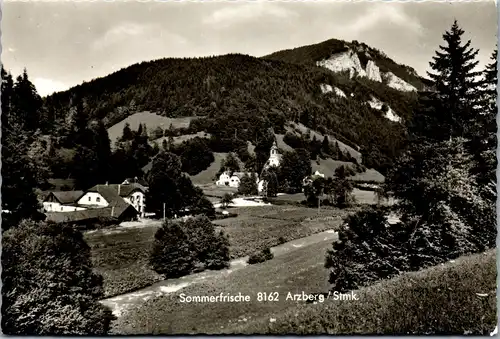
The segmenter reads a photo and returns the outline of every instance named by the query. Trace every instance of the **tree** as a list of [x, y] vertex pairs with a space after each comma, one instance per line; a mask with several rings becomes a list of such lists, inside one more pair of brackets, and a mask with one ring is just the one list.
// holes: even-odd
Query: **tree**
[[243, 195], [257, 195], [258, 193], [258, 187], [257, 180], [254, 174], [250, 174], [246, 173], [241, 179], [240, 184], [238, 188], [238, 194]]
[[[476, 58], [478, 51], [470, 47], [471, 41], [462, 44], [462, 36], [464, 32], [458, 25], [456, 20], [449, 31], [445, 32], [443, 36], [445, 42], [445, 46], [439, 46], [440, 51], [436, 51], [436, 55], [430, 63], [432, 71], [427, 74], [433, 82], [432, 86], [437, 92], [428, 95], [432, 104], [423, 105], [428, 109], [422, 110], [417, 110], [413, 118], [414, 122], [411, 132], [417, 136], [422, 136], [439, 141], [457, 137], [470, 137], [472, 132], [471, 128], [478, 113], [476, 106], [480, 103], [479, 91], [480, 81], [475, 79], [481, 74], [473, 70], [478, 64]], [[420, 120], [424, 120], [435, 128], [427, 129]], [[431, 133], [437, 129], [440, 133]]]
[[148, 174], [147, 179], [149, 188], [147, 196], [148, 202], [147, 207], [148, 211], [155, 213], [158, 218], [163, 217], [163, 207], [165, 203], [165, 216], [170, 217], [181, 212], [189, 212], [193, 214], [204, 214], [211, 217], [215, 214], [213, 206], [205, 197], [202, 190], [194, 186], [189, 177], [182, 173], [180, 158], [173, 153], [161, 152], [154, 158], [151, 170]]
[[227, 208], [229, 205], [234, 203], [233, 198], [235, 196], [231, 195], [233, 194], [227, 193], [221, 198], [221, 204], [223, 208]]
[[195, 175], [208, 168], [215, 159], [213, 153], [203, 138], [195, 137], [195, 138], [185, 141], [179, 146], [176, 149], [176, 153], [180, 156], [182, 165], [182, 171], [183, 171], [191, 175]]
[[182, 208], [182, 197], [177, 187], [177, 182], [181, 175], [181, 163], [179, 157], [172, 153], [162, 152], [155, 157], [150, 171], [147, 178], [148, 184], [147, 205], [147, 209], [151, 212], [155, 213], [158, 218], [162, 217], [163, 213], [163, 204], [165, 204], [165, 210], [166, 216], [172, 216]]
[[134, 135], [130, 127], [130, 125], [127, 121], [124, 126], [122, 134], [121, 141], [129, 141], [133, 140], [134, 136]]
[[194, 270], [215, 269], [221, 269], [229, 267], [229, 243], [227, 237], [221, 232], [217, 233], [214, 226], [206, 216], [199, 216], [186, 219], [185, 221], [166, 221], [155, 235], [155, 239], [150, 257], [150, 261], [156, 272], [164, 274], [168, 277], [178, 277], [188, 274]]
[[11, 107], [11, 111], [15, 116], [17, 120], [26, 131], [34, 131], [39, 128], [41, 123], [40, 118], [40, 113], [42, 106], [42, 99], [38, 94], [35, 87], [28, 78], [26, 69], [24, 69], [23, 74], [17, 77], [16, 81], [13, 88]]
[[2, 166], [1, 170], [2, 178], [2, 188], [1, 186], [2, 199], [2, 230], [18, 224], [23, 219], [43, 220], [46, 217], [38, 211], [40, 207], [36, 196], [33, 190], [37, 187], [36, 174], [37, 170], [33, 163], [27, 156], [28, 139], [19, 124], [12, 122], [5, 126], [2, 125]]
[[89, 246], [85, 243], [82, 233], [67, 225], [30, 221], [26, 220], [4, 233], [2, 239], [2, 329], [4, 333], [12, 335], [106, 335], [110, 327], [110, 323], [113, 318], [111, 311], [99, 302], [103, 297], [102, 277], [93, 272]]
[[166, 220], [161, 227], [156, 232], [150, 256], [150, 262], [154, 270], [160, 274], [164, 274], [166, 278], [176, 278], [190, 273], [195, 268], [196, 255], [187, 235], [179, 222]]
[[278, 192], [278, 177], [276, 168], [270, 167], [263, 172], [262, 176], [262, 180], [266, 181], [265, 182], [265, 196], [268, 197], [276, 197]]
[[290, 190], [294, 192], [300, 192], [302, 188], [302, 182], [305, 177], [310, 175], [312, 170], [311, 165], [311, 161], [310, 156], [308, 151], [304, 149], [297, 149], [294, 151], [285, 153], [282, 158], [279, 171], [279, 175], [278, 180], [283, 185], [288, 185]]

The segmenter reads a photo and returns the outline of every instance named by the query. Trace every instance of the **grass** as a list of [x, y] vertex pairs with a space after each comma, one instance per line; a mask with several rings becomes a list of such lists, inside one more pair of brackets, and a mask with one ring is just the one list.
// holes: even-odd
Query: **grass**
[[[175, 144], [179, 144], [185, 141], [192, 139], [196, 137], [205, 138], [210, 138], [211, 134], [203, 132], [199, 132], [194, 134], [189, 134], [173, 137], [173, 138]], [[152, 144], [153, 142], [157, 143], [157, 145], [161, 147], [164, 140], [168, 141], [168, 137], [162, 137], [149, 142]]]
[[96, 271], [102, 275], [104, 280], [104, 284], [105, 296], [108, 297], [124, 293], [147, 286], [155, 282], [163, 279], [163, 277], [150, 269], [148, 261], [150, 248], [156, 231], [159, 226], [147, 226], [149, 227], [118, 229], [107, 229], [90, 232], [85, 233], [85, 238], [91, 249], [93, 265]]
[[[360, 152], [338, 140], [333, 136], [332, 135], [328, 135], [329, 140], [332, 142], [337, 141], [338, 144], [341, 150], [346, 151], [348, 151], [351, 155], [353, 157], [359, 160], [361, 160], [362, 157]], [[309, 129], [304, 125], [302, 123], [298, 123], [290, 122], [290, 126], [287, 126], [286, 129], [291, 132], [294, 130], [298, 130], [302, 133], [306, 133]], [[323, 140], [324, 136], [319, 133], [319, 132], [312, 130], [311, 131], [311, 139], [314, 135], [319, 140]]]
[[140, 123], [147, 125], [148, 131], [152, 130], [158, 127], [167, 128], [172, 124], [174, 128], [185, 128], [189, 127], [189, 124], [193, 117], [171, 118], [166, 117], [162, 116], [146, 111], [142, 112], [139, 112], [127, 117], [127, 118], [112, 126], [108, 130], [109, 137], [112, 145], [113, 146], [116, 140], [121, 137], [124, 125], [128, 122], [132, 130], [137, 130]]
[[[197, 333], [219, 333], [227, 327], [257, 318], [264, 315], [272, 315], [294, 305], [296, 302], [285, 299], [288, 292], [297, 293], [304, 291], [314, 293], [328, 288], [327, 271], [323, 266], [324, 259], [327, 248], [331, 247], [331, 241], [323, 241], [316, 244], [297, 249], [292, 252], [285, 253], [267, 262], [249, 266], [208, 282], [196, 283], [170, 295], [157, 297], [128, 312], [113, 324], [113, 332], [121, 334], [174, 334]], [[249, 295], [252, 301], [245, 303], [180, 303], [180, 293], [191, 296], [218, 295], [222, 293]], [[258, 302], [257, 297], [258, 292], [277, 292], [280, 299], [276, 302]]]
[[215, 181], [214, 179], [220, 168], [221, 161], [227, 157], [227, 153], [214, 153], [214, 160], [208, 168], [195, 175], [190, 177], [193, 183], [197, 185], [211, 185], [209, 184], [215, 185]]
[[231, 248], [230, 252], [232, 258], [236, 258], [245, 256], [268, 247], [272, 247], [278, 245], [283, 241], [289, 241], [301, 238], [330, 229], [334, 229], [340, 226], [344, 217], [349, 212], [336, 209], [322, 209], [320, 213], [315, 209], [302, 207], [282, 206], [263, 206], [261, 207], [242, 207], [232, 208], [231, 212], [237, 213], [239, 217], [225, 219], [214, 221], [229, 237]]
[[[337, 227], [341, 222], [342, 218], [347, 212], [333, 209], [317, 214], [317, 210], [303, 207], [271, 206], [261, 206], [263, 207], [232, 208], [231, 212], [238, 213], [238, 217], [213, 221], [221, 229], [229, 236], [230, 244], [230, 254], [232, 258], [244, 257], [255, 251], [280, 244], [283, 240], [288, 241], [296, 239]], [[97, 272], [103, 275], [105, 295], [109, 297], [125, 293], [145, 287], [164, 278], [149, 267], [149, 253], [158, 225], [149, 225], [144, 227], [114, 229], [108, 229], [85, 233], [85, 238], [91, 248], [93, 264]]]
[[228, 193], [232, 194], [237, 193], [238, 189], [236, 188], [231, 187], [227, 186], [219, 186], [215, 185], [212, 181], [212, 183], [204, 184], [198, 184], [197, 186], [201, 188], [206, 196], [209, 197], [214, 197], [219, 198], [223, 197], [226, 193]]
[[447, 334], [461, 335], [466, 334], [489, 334], [497, 324], [496, 305], [496, 250], [491, 250], [484, 253], [459, 258], [455, 261], [416, 272], [412, 272], [356, 291], [359, 301], [340, 301], [328, 300], [323, 303], [302, 305], [288, 309], [275, 317], [276, 321], [271, 323], [268, 317], [264, 316], [249, 323], [229, 328], [223, 332], [237, 334], [282, 334], [286, 333], [301, 334]]

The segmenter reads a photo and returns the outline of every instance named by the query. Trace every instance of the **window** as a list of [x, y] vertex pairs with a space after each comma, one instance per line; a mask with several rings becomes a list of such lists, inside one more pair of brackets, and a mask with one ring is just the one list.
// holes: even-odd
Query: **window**
[[130, 198], [132, 205], [134, 202], [134, 196], [130, 196], [132, 197]]
[[96, 197], [96, 202], [100, 202], [100, 197]]
[[60, 210], [63, 211], [63, 207], [62, 206]]
[[89, 203], [91, 200], [91, 196], [89, 196], [88, 199]]

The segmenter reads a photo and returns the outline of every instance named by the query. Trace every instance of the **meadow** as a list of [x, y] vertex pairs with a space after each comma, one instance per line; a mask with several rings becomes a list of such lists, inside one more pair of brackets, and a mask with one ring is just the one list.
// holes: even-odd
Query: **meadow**
[[[450, 262], [416, 272], [405, 273], [398, 277], [380, 282], [368, 287], [353, 291], [358, 300], [336, 300], [331, 297], [323, 302], [311, 303], [287, 299], [288, 292], [295, 294], [323, 293], [329, 291], [328, 272], [323, 266], [325, 251], [331, 247], [330, 241], [324, 241], [279, 256], [268, 262], [249, 266], [220, 278], [195, 284], [173, 293], [151, 299], [131, 310], [113, 324], [113, 334], [268, 334], [272, 335], [293, 334], [433, 334], [489, 334], [496, 325], [496, 254], [494, 249], [484, 253], [462, 257]], [[240, 293], [251, 297], [250, 302], [234, 303], [182, 303], [180, 296], [205, 296], [225, 294], [234, 295]], [[258, 301], [258, 291], [279, 296], [277, 301]]]
[[[329, 229], [333, 229], [339, 226], [348, 211], [333, 209], [322, 209], [319, 215], [317, 209], [284, 205], [286, 206], [268, 206], [231, 208], [230, 212], [238, 213], [237, 217], [214, 221], [217, 229], [222, 230], [229, 236], [231, 258], [237, 258], [246, 256], [258, 250], [303, 237]], [[144, 227], [121, 227], [114, 229], [105, 229], [86, 233], [85, 238], [91, 249], [93, 263], [96, 271], [103, 275], [106, 298], [143, 288], [164, 278], [149, 267], [149, 255], [155, 233], [160, 224], [153, 225], [148, 225]]]

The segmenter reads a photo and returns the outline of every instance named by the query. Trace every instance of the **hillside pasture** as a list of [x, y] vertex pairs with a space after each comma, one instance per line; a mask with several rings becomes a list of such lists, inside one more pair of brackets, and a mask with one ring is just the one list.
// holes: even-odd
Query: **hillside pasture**
[[[216, 228], [224, 231], [229, 237], [231, 258], [237, 258], [247, 256], [257, 250], [314, 234], [325, 230], [337, 228], [348, 211], [333, 209], [323, 210], [318, 215], [317, 210], [304, 207], [282, 206], [260, 206], [258, 207], [243, 207], [231, 208], [230, 211], [239, 214], [234, 218], [230, 218], [214, 221]], [[143, 227], [123, 227], [87, 232], [85, 238], [91, 249], [92, 260], [95, 271], [103, 275], [106, 298], [142, 288], [164, 278], [152, 270], [149, 265], [149, 255], [156, 231], [162, 222], [152, 223], [145, 223]]]
[[[193, 134], [189, 134], [173, 137], [174, 143], [175, 144], [179, 144], [185, 141], [192, 139], [196, 137], [205, 138], [210, 138], [211, 134], [204, 132], [200, 132]], [[150, 142], [152, 145], [152, 143], [156, 143], [157, 145], [161, 146], [164, 140], [168, 141], [168, 137], [161, 137]]]
[[[290, 132], [295, 133], [299, 132], [306, 135], [309, 130], [310, 132], [310, 137], [316, 136], [316, 139], [323, 140], [324, 136], [317, 131], [311, 130], [301, 123], [290, 122], [289, 125], [284, 128]], [[339, 147], [342, 151], [346, 151], [350, 153], [352, 157], [356, 158], [359, 161], [361, 161], [362, 157], [361, 153], [357, 150], [350, 146], [340, 141], [333, 136], [328, 134], [328, 139], [332, 142], [336, 141], [338, 143]]]
[[221, 161], [226, 158], [228, 153], [218, 153], [214, 152], [214, 160], [208, 168], [195, 175], [191, 176], [190, 177], [193, 183], [198, 186], [203, 185], [215, 185], [215, 177], [220, 169]]
[[406, 273], [398, 277], [355, 291], [359, 300], [343, 301], [330, 299], [323, 303], [292, 306], [285, 311], [277, 312], [272, 317], [276, 320], [271, 323], [267, 314], [244, 323], [237, 323], [232, 326], [227, 326], [219, 332], [227, 334], [258, 334], [277, 335], [285, 333], [301, 335], [316, 335], [320, 334], [337, 335], [367, 334], [414, 335], [422, 334], [471, 335], [489, 335], [497, 324], [496, 286], [497, 270], [495, 249], [483, 253], [461, 257], [452, 261], [416, 272]]
[[[303, 247], [276, 257], [272, 260], [256, 265], [251, 265], [231, 273], [206, 282], [200, 282], [168, 295], [161, 296], [148, 300], [142, 305], [130, 310], [113, 324], [113, 332], [119, 334], [193, 334], [197, 333], [216, 334], [234, 326], [260, 317], [264, 317], [279, 313], [297, 303], [286, 299], [287, 292], [298, 293], [304, 292], [311, 293], [323, 291], [328, 288], [328, 271], [323, 267], [326, 251], [331, 245], [331, 239]], [[228, 303], [224, 302], [208, 303], [183, 303], [179, 301], [181, 292], [188, 296], [206, 296], [217, 295], [221, 293], [235, 295], [241, 294], [250, 296], [251, 302]], [[277, 292], [280, 299], [276, 302], [263, 302], [257, 300], [257, 292]]]
[[114, 145], [115, 141], [122, 136], [122, 132], [124, 127], [126, 123], [129, 123], [132, 130], [137, 130], [140, 124], [146, 124], [148, 131], [153, 130], [158, 127], [165, 129], [169, 128], [170, 124], [172, 124], [174, 128], [185, 128], [189, 127], [190, 121], [196, 117], [169, 118], [147, 111], [139, 112], [129, 116], [123, 120], [116, 124], [108, 128], [108, 133], [112, 146]]

